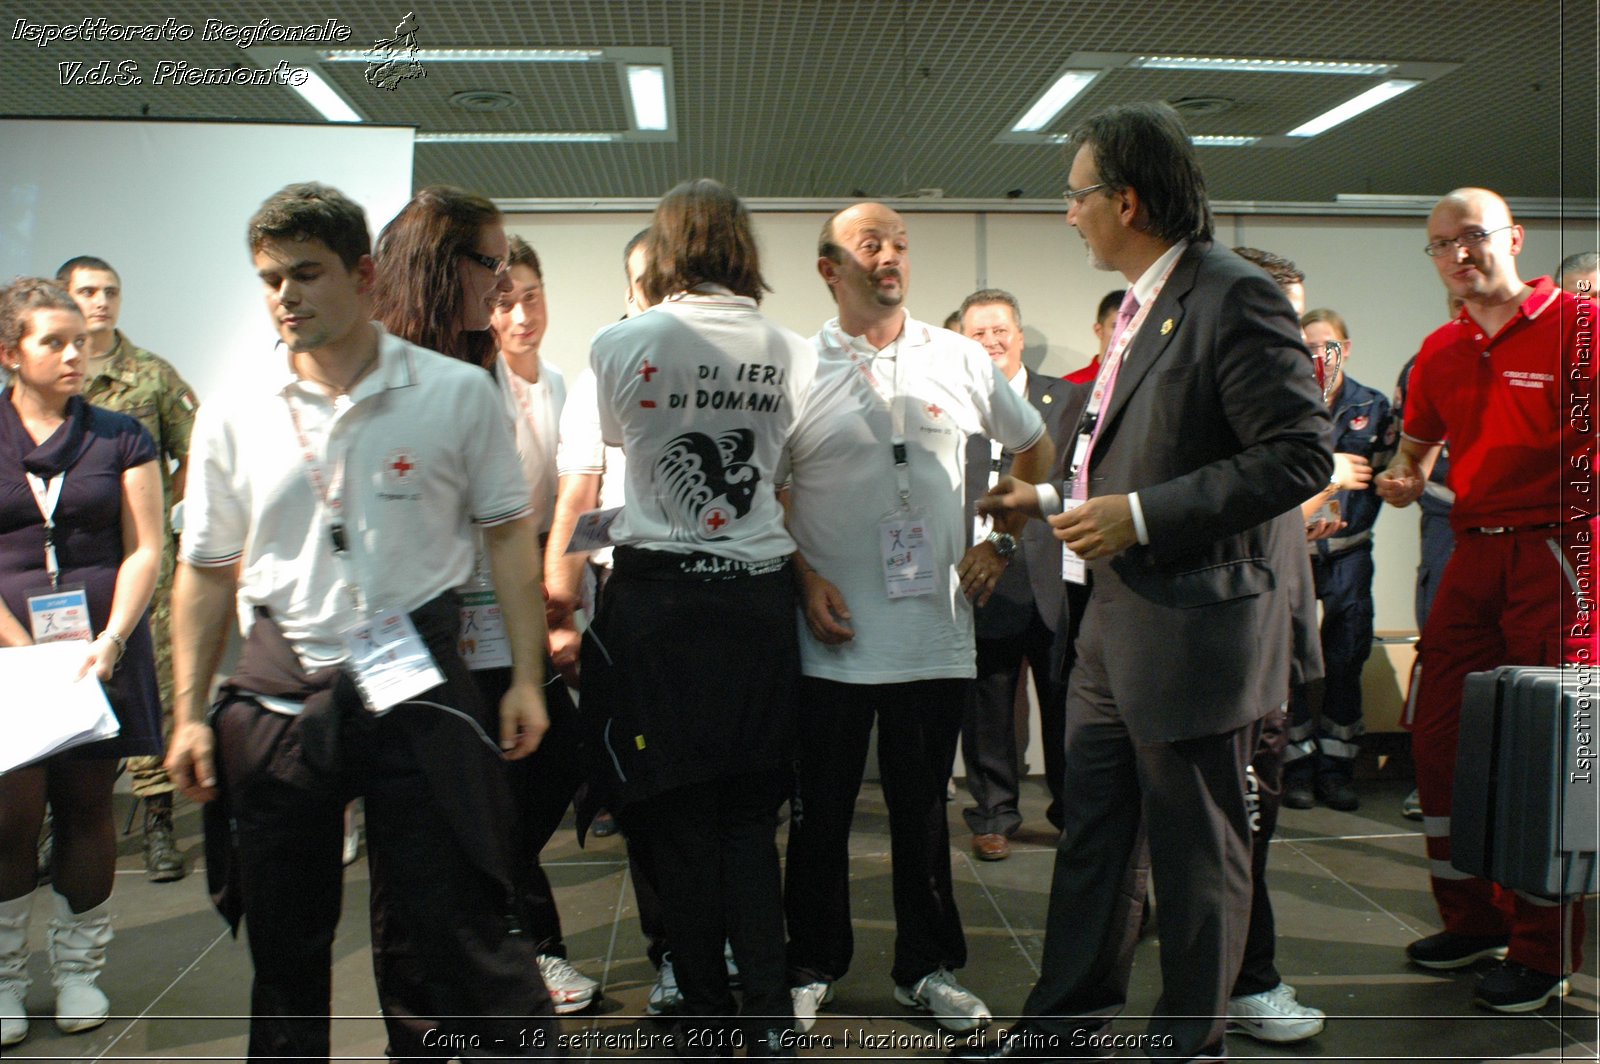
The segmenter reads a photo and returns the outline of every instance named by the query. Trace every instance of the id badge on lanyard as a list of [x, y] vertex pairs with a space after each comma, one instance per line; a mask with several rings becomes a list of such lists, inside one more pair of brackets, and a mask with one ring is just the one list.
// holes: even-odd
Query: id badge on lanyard
[[473, 575], [468, 585], [458, 590], [461, 600], [458, 651], [471, 671], [510, 667], [513, 663], [502, 611], [493, 586], [487, 575], [487, 560], [480, 535]]
[[44, 563], [50, 586], [30, 594], [26, 600], [31, 638], [35, 644], [62, 641], [93, 641], [92, 626], [85, 587], [81, 585], [61, 586], [59, 582], [60, 568], [55, 539], [56, 529], [54, 518], [64, 485], [65, 471], [47, 479], [28, 472], [26, 478], [43, 519], [44, 539]]
[[[350, 657], [345, 665], [357, 685], [367, 709], [377, 714], [444, 683], [442, 674], [405, 611], [380, 609], [341, 632]], [[331, 476], [324, 472], [322, 460], [311, 443], [292, 399], [283, 395], [292, 421], [307, 477], [328, 517], [328, 536], [333, 553], [345, 574], [354, 609], [365, 616], [367, 604], [352, 573], [351, 540], [344, 523], [343, 500], [346, 457], [339, 461]]]

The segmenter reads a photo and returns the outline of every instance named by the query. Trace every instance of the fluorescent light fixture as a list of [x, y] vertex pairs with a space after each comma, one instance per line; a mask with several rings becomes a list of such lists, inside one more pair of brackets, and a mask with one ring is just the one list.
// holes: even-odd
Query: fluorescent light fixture
[[1391, 73], [1397, 64], [1372, 62], [1344, 62], [1289, 59], [1233, 58], [1173, 56], [1141, 56], [1131, 62], [1130, 66], [1152, 69], [1348, 75], [1376, 76]]
[[664, 131], [668, 129], [668, 119], [664, 68], [658, 65], [639, 65], [629, 64], [626, 68], [627, 83], [632, 102], [635, 127], [642, 131]]
[[416, 133], [415, 143], [455, 144], [474, 143], [606, 143], [621, 140], [620, 134], [609, 132], [564, 132], [507, 131], [499, 132]]
[[315, 71], [308, 68], [300, 68], [306, 75], [305, 80], [298, 84], [291, 83], [290, 87], [299, 94], [314, 108], [328, 120], [334, 122], [361, 122], [365, 119], [358, 113]]
[[1251, 146], [1259, 142], [1260, 136], [1232, 135], [1198, 135], [1190, 137], [1191, 143], [1198, 147], [1242, 147]]
[[[604, 51], [597, 49], [543, 49], [537, 48], [503, 49], [451, 48], [430, 49], [416, 49], [414, 58], [422, 62], [594, 62], [603, 59]], [[373, 57], [370, 49], [347, 49], [326, 49], [319, 54], [323, 60], [333, 62], [371, 62]]]
[[1287, 135], [1293, 137], [1314, 137], [1390, 100], [1422, 84], [1418, 80], [1391, 79], [1372, 88], [1289, 131]]
[[1071, 101], [1091, 84], [1099, 75], [1100, 71], [1067, 71], [1061, 75], [1029, 109], [1011, 127], [1011, 132], [1037, 132], [1048, 126]]

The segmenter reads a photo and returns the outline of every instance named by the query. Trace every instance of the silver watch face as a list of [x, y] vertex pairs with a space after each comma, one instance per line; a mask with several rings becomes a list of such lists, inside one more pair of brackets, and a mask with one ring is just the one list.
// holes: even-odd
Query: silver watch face
[[998, 554], [1003, 557], [1008, 557], [1015, 553], [1017, 545], [1015, 537], [1008, 533], [992, 532], [988, 538]]

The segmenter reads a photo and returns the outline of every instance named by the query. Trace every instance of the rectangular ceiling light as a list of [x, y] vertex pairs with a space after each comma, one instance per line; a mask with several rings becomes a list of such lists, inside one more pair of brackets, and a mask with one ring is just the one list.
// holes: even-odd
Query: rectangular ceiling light
[[1067, 71], [1061, 75], [1029, 109], [1011, 127], [1012, 132], [1037, 132], [1049, 125], [1072, 100], [1089, 86], [1099, 75], [1100, 71]]
[[[420, 62], [593, 62], [603, 59], [604, 51], [597, 49], [548, 49], [532, 48], [510, 49], [451, 48], [435, 49], [416, 49], [413, 57]], [[373, 57], [370, 49], [347, 49], [324, 50], [319, 54], [323, 60], [333, 62], [371, 62]]]
[[1418, 80], [1391, 79], [1372, 88], [1289, 131], [1287, 135], [1293, 137], [1314, 137], [1390, 100], [1421, 84]]
[[609, 132], [561, 132], [505, 131], [497, 132], [419, 133], [415, 135], [415, 143], [449, 144], [454, 143], [606, 143], [620, 140], [620, 134]]
[[307, 78], [297, 85], [291, 79], [290, 86], [314, 108], [327, 119], [334, 122], [361, 122], [365, 119], [358, 113], [316, 72], [308, 68], [300, 68]]
[[1194, 146], [1205, 147], [1242, 147], [1251, 146], [1259, 142], [1260, 137], [1243, 135], [1197, 135], [1189, 137]]
[[633, 113], [636, 129], [643, 131], [664, 131], [668, 129], [668, 119], [664, 68], [657, 65], [639, 65], [629, 64], [626, 68], [626, 79], [632, 102]]
[[1350, 75], [1373, 76], [1387, 74], [1395, 69], [1396, 64], [1371, 62], [1344, 62], [1295, 59], [1264, 59], [1171, 56], [1141, 56], [1128, 65], [1148, 69]]

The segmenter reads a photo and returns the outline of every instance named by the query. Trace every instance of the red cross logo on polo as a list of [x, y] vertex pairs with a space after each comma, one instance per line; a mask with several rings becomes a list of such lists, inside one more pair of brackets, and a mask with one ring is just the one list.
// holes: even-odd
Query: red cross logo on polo
[[1350, 426], [1351, 430], [1359, 431], [1367, 427], [1369, 423], [1369, 418], [1365, 415], [1359, 415], [1351, 419]]
[[727, 511], [721, 507], [713, 507], [702, 516], [702, 524], [707, 534], [714, 536], [720, 534], [721, 530], [729, 523], [730, 517]]
[[402, 449], [390, 452], [384, 462], [384, 474], [387, 480], [399, 484], [406, 484], [411, 482], [418, 472], [416, 463], [410, 451]]
[[937, 404], [929, 403], [926, 407], [926, 412], [931, 420], [937, 420], [943, 415], [944, 411]]

